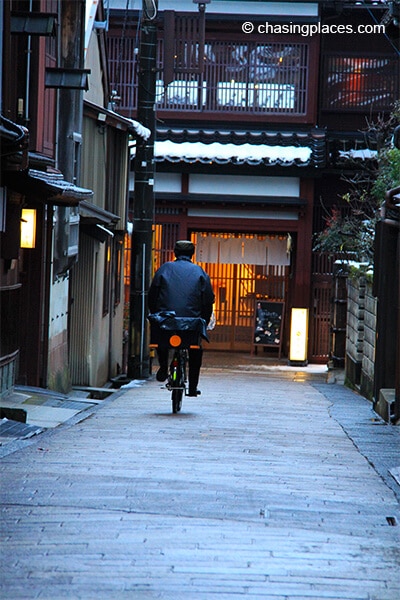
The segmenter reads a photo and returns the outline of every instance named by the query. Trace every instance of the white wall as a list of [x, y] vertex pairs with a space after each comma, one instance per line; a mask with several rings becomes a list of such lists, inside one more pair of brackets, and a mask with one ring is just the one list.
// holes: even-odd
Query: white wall
[[238, 175], [212, 175], [194, 174], [189, 176], [189, 193], [212, 194], [227, 194], [249, 196], [253, 195], [264, 196], [299, 197], [300, 189], [300, 179], [293, 177], [261, 177]]
[[102, 73], [100, 61], [100, 56], [97, 36], [94, 30], [90, 36], [90, 40], [85, 59], [85, 68], [92, 70], [88, 77], [89, 79], [89, 90], [84, 93], [84, 99], [103, 107], [103, 94]]
[[283, 209], [278, 210], [274, 209], [266, 210], [268, 209], [252, 210], [246, 211], [238, 209], [227, 209], [225, 206], [223, 209], [219, 208], [188, 208], [187, 213], [188, 217], [214, 218], [220, 218], [229, 219], [236, 218], [241, 220], [246, 219], [271, 220], [288, 220], [293, 221], [298, 220], [298, 210], [290, 209], [285, 210]]
[[156, 173], [154, 190], [157, 192], [166, 192], [181, 193], [181, 173]]

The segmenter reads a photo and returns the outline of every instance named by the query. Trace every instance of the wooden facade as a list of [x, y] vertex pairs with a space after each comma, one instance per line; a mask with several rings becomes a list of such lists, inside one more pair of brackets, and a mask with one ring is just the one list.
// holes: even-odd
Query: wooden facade
[[[2, 48], [0, 138], [1, 153], [0, 206], [0, 263], [1, 341], [0, 356], [1, 394], [11, 393], [15, 384], [47, 388], [68, 393], [73, 382], [100, 386], [117, 374], [122, 362], [123, 340], [123, 243], [125, 234], [128, 172], [128, 141], [136, 135], [133, 122], [108, 109], [109, 92], [104, 30], [101, 34], [90, 29], [85, 49], [85, 2], [72, 0], [3, 0], [0, 5], [0, 25], [2, 29]], [[36, 233], [34, 247], [22, 248], [20, 244], [20, 228], [23, 208], [36, 210]], [[92, 22], [104, 18], [102, 1], [92, 3]], [[91, 70], [91, 97], [96, 103], [83, 100]], [[91, 68], [84, 69], [86, 58]], [[81, 317], [86, 327], [78, 326]]]
[[[154, 99], [158, 124], [154, 139], [173, 143], [169, 151], [162, 155], [156, 150], [155, 195], [155, 268], [171, 257], [175, 239], [203, 234], [232, 236], [289, 235], [293, 241], [290, 264], [282, 279], [287, 315], [292, 307], [307, 307], [310, 313], [309, 361], [326, 362], [330, 353], [331, 316], [329, 308], [332, 270], [325, 257], [312, 256], [312, 235], [324, 226], [321, 198], [325, 209], [340, 204], [339, 194], [343, 189], [342, 168], [334, 161], [341, 151], [365, 146], [365, 138], [360, 131], [365, 125], [365, 118], [389, 111], [399, 93], [398, 58], [394, 44], [397, 28], [391, 23], [385, 35], [312, 35], [246, 34], [242, 32], [240, 15], [229, 14], [229, 2], [226, 15], [206, 14], [203, 36], [200, 17], [196, 12], [161, 11], [158, 16], [157, 75]], [[257, 265], [206, 265], [217, 291], [217, 327], [214, 338], [215, 347], [234, 349], [250, 349], [251, 312], [243, 310], [243, 296], [247, 294], [247, 302], [257, 294]], [[119, 110], [128, 117], [136, 117], [139, 79], [139, 63], [136, 14], [121, 10], [111, 11], [108, 51], [112, 85], [120, 99]], [[213, 150], [219, 144], [225, 147], [232, 142], [240, 147], [249, 142], [256, 151], [262, 145], [277, 148], [302, 145], [301, 136], [312, 157], [309, 162], [289, 162], [282, 152], [276, 159], [240, 161], [235, 156], [226, 161]], [[360, 10], [357, 3], [319, 3], [318, 21], [337, 25], [371, 25], [371, 10], [379, 23], [385, 8], [368, 6]], [[262, 294], [265, 299], [282, 300], [272, 283], [276, 274], [272, 265], [267, 268], [269, 284]], [[209, 155], [185, 154], [181, 149], [185, 143], [208, 144]], [[290, 210], [284, 189], [287, 179], [298, 182], [298, 190], [290, 199]], [[256, 25], [268, 16], [268, 3], [262, 4], [263, 17], [250, 15]], [[283, 351], [288, 353], [289, 333], [286, 327]], [[229, 321], [233, 325], [223, 338], [222, 329]], [[239, 180], [250, 183], [248, 189], [240, 188]], [[296, 22], [296, 17], [286, 17], [286, 22]]]
[[[173, 38], [176, 44], [171, 48], [167, 43], [173, 32], [164, 37], [162, 30], [158, 42], [158, 73], [165, 73], [165, 61], [172, 62], [172, 80], [156, 79], [155, 104], [159, 119], [176, 119], [178, 111], [180, 121], [193, 120], [204, 122], [226, 120], [257, 123], [268, 114], [268, 123], [311, 123], [315, 121], [316, 98], [312, 92], [317, 84], [317, 73], [313, 66], [318, 59], [319, 38], [311, 38], [307, 41], [299, 37], [275, 36], [266, 44], [248, 36], [239, 41], [236, 35], [225, 32], [210, 32], [206, 32], [206, 38], [204, 46], [204, 61], [201, 68], [192, 65], [191, 56], [186, 54], [185, 39]], [[137, 110], [139, 57], [135, 52], [136, 32], [132, 30], [122, 43], [119, 35], [110, 34], [109, 45], [110, 77], [116, 86], [118, 79], [119, 111], [128, 116], [134, 116]], [[180, 34], [185, 35], [186, 28], [181, 25]], [[172, 57], [165, 52], [172, 52]]]
[[[52, 282], [52, 240], [54, 223], [62, 221], [59, 217], [80, 201], [72, 184], [69, 192], [61, 199], [65, 175], [69, 175], [66, 164], [57, 163], [56, 140], [56, 91], [45, 86], [46, 68], [56, 66], [58, 49], [55, 34], [55, 26], [43, 29], [42, 24], [55, 22], [59, 13], [58, 0], [41, 0], [35, 3], [35, 13], [30, 26], [31, 35], [20, 31], [19, 26], [29, 12], [29, 2], [2, 2], [3, 31], [2, 114], [9, 121], [7, 127], [18, 128], [26, 132], [26, 156], [22, 162], [18, 156], [20, 149], [18, 145], [2, 159], [1, 184], [6, 207], [2, 241], [6, 238], [12, 239], [13, 251], [5, 252], [2, 242], [1, 262], [1, 299], [9, 294], [7, 279], [11, 276], [14, 280], [13, 302], [7, 305], [8, 311], [6, 317], [9, 324], [2, 339], [1, 358], [5, 347], [13, 347], [13, 372], [3, 391], [7, 392], [16, 383], [47, 387], [51, 360], [57, 355], [61, 366], [67, 353], [66, 339], [62, 333], [51, 340], [50, 325], [51, 316], [50, 301]], [[21, 250], [19, 242], [19, 228], [22, 206], [36, 209], [36, 240], [34, 248]], [[69, 246], [65, 235], [58, 235], [58, 246], [63, 251]], [[53, 354], [52, 341], [57, 345]], [[92, 193], [87, 189], [87, 198]], [[36, 30], [35, 22], [40, 25]]]

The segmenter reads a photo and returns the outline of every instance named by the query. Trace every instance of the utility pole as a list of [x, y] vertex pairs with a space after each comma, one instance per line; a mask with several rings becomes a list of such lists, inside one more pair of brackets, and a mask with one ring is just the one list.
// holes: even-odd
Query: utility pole
[[157, 36], [157, 27], [156, 20], [158, 9], [158, 0], [142, 0], [142, 9], [139, 54], [138, 99], [138, 121], [150, 130], [151, 134], [148, 140], [137, 139], [135, 166], [135, 187], [134, 198], [130, 302], [130, 352], [128, 360], [128, 377], [141, 379], [148, 378], [150, 374], [150, 365], [147, 314], [148, 310], [147, 295], [151, 278], [152, 252], [152, 233], [154, 218], [154, 149]]

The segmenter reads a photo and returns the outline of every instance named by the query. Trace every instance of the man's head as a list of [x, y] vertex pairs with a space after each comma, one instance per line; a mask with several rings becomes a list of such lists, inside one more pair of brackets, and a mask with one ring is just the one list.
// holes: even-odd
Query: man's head
[[195, 248], [194, 244], [191, 241], [187, 240], [180, 240], [175, 243], [174, 252], [176, 257], [182, 256], [186, 256], [190, 258], [193, 256]]

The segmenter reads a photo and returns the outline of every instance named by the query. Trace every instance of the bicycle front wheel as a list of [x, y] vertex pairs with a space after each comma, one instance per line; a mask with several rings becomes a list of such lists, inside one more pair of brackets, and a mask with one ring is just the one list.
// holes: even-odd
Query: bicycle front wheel
[[180, 412], [182, 405], [183, 389], [179, 388], [172, 390], [172, 395], [171, 393], [172, 401], [172, 410], [174, 414]]

